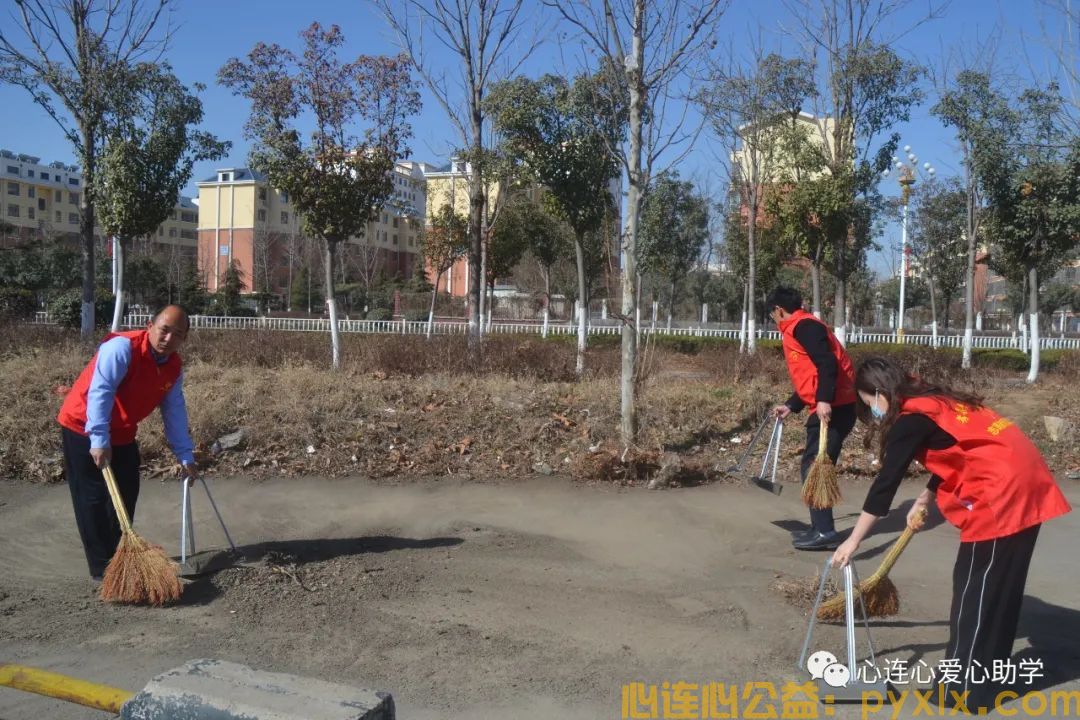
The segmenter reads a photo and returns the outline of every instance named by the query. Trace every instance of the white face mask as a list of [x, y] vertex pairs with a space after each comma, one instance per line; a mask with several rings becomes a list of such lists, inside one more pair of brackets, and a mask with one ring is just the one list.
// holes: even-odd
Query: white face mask
[[880, 396], [879, 391], [875, 390], [874, 402], [870, 407], [870, 411], [872, 416], [875, 421], [880, 422], [886, 417], [886, 411], [880, 409], [879, 404], [879, 398]]

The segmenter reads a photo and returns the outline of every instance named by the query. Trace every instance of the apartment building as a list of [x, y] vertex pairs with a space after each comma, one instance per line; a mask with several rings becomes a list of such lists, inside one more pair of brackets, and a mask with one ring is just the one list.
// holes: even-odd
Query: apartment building
[[[260, 291], [283, 295], [288, 291], [294, 273], [316, 264], [322, 253], [304, 234], [303, 222], [288, 194], [272, 188], [265, 175], [249, 168], [223, 168], [197, 185], [199, 193], [198, 257], [199, 267], [211, 292], [218, 290], [231, 263], [235, 263], [244, 279], [247, 292]], [[420, 226], [426, 204], [424, 178], [419, 163], [398, 162], [393, 171], [394, 191], [374, 221], [359, 235], [347, 241], [340, 247], [343, 266], [362, 266], [360, 270], [385, 277], [411, 277], [420, 248]]]
[[[76, 239], [80, 232], [80, 205], [84, 191], [83, 179], [78, 167], [55, 161], [44, 165], [38, 157], [0, 150], [0, 188], [2, 207], [0, 218], [5, 229], [1, 245], [9, 246], [41, 237]], [[152, 235], [132, 240], [136, 251], [151, 253], [156, 256], [194, 260], [196, 253], [198, 217], [198, 206], [189, 198], [181, 197], [169, 218]], [[100, 237], [101, 232], [98, 228], [95, 233]]]

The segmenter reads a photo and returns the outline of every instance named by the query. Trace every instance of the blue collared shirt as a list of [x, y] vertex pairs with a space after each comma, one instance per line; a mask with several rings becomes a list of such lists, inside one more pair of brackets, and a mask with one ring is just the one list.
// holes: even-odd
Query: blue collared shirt
[[[124, 379], [131, 361], [131, 341], [125, 337], [115, 337], [100, 346], [87, 397], [87, 422], [85, 428], [91, 442], [91, 448], [106, 448], [110, 446], [110, 423], [116, 391]], [[174, 454], [181, 463], [194, 463], [194, 444], [190, 436], [186, 406], [182, 389], [183, 375], [182, 371], [175, 383], [167, 392], [160, 405], [166, 439]], [[153, 355], [159, 365], [165, 363], [168, 358]]]

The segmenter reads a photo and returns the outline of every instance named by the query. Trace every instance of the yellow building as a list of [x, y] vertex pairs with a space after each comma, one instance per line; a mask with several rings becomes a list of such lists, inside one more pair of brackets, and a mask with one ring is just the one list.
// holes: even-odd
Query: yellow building
[[[0, 218], [8, 229], [4, 236], [5, 244], [10, 245], [40, 237], [76, 239], [80, 232], [80, 203], [82, 199], [83, 180], [78, 168], [58, 162], [43, 165], [37, 157], [16, 154], [0, 149], [0, 183], [3, 200]], [[158, 229], [156, 234], [132, 240], [136, 251], [150, 253], [160, 257], [176, 256], [193, 260], [196, 255], [198, 208], [190, 198], [181, 197], [170, 216]], [[100, 228], [94, 231], [100, 239]]]
[[[740, 127], [739, 145], [731, 155], [732, 168], [739, 173], [741, 178], [751, 179], [761, 184], [771, 184], [789, 180], [793, 174], [792, 161], [781, 139], [784, 131], [788, 129], [783, 125], [791, 122], [790, 117], [784, 117], [759, 133], [752, 133], [753, 126], [748, 124]], [[833, 119], [828, 117], [820, 118], [801, 111], [794, 119], [795, 129], [813, 146], [820, 149], [827, 149], [826, 156], [830, 156], [835, 145], [833, 134], [835, 126]]]
[[[271, 187], [264, 175], [248, 168], [224, 168], [198, 185], [199, 193], [198, 257], [200, 270], [211, 293], [218, 290], [231, 260], [242, 273], [248, 293], [257, 290], [283, 295], [289, 289], [293, 272], [302, 267], [311, 267], [322, 254], [304, 235], [302, 221], [288, 195]], [[425, 208], [423, 176], [418, 163], [398, 162], [393, 172], [394, 192], [376, 219], [362, 235], [349, 239], [341, 249], [343, 257], [353, 256], [372, 275], [409, 277], [413, 271], [420, 245], [419, 221]]]

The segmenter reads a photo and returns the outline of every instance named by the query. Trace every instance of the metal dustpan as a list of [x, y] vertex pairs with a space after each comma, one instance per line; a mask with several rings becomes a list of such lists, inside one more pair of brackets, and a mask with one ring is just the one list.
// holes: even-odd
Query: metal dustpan
[[[855, 617], [855, 589], [860, 583], [853, 565], [849, 562], [843, 569], [843, 589], [845, 594], [846, 664], [840, 663], [838, 657], [835, 665], [842, 665], [842, 671], [830, 673], [826, 667], [824, 672], [829, 678], [816, 679], [819, 700], [825, 704], [839, 704], [862, 703], [872, 700], [891, 704], [895, 688], [876, 672], [876, 659], [868, 619], [861, 592], [858, 596], [869, 654], [868, 661], [875, 670], [875, 679], [871, 681], [859, 676], [856, 662]], [[809, 626], [798, 664], [801, 670], [808, 671], [807, 660], [819, 608], [821, 604], [832, 561], [831, 557], [826, 559], [816, 599], [810, 615]], [[845, 673], [847, 682], [839, 683]]]
[[230, 547], [230, 551], [211, 550], [197, 551], [195, 545], [193, 515], [191, 505], [191, 489], [187, 478], [182, 478], [180, 557], [179, 555], [180, 573], [181, 577], [193, 577], [218, 571], [231, 566], [244, 558], [233, 541], [204, 478], [199, 477], [198, 481], [205, 491], [212, 509], [225, 535]]
[[[774, 418], [770, 415], [766, 415], [761, 424], [755, 432], [737, 463], [724, 470], [725, 474], [744, 480], [776, 495], [780, 495], [783, 488], [776, 480], [780, 443], [783, 432], [783, 421], [779, 418]], [[763, 459], [761, 469], [758, 475], [747, 477], [744, 473], [744, 466], [752, 454], [755, 446], [768, 425], [770, 420], [774, 420], [771, 436]], [[769, 467], [770, 456], [772, 456], [772, 466], [770, 479], [766, 479], [766, 472]]]

